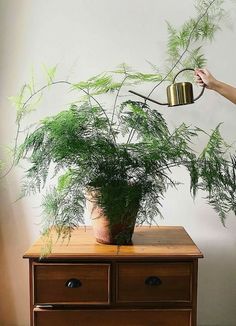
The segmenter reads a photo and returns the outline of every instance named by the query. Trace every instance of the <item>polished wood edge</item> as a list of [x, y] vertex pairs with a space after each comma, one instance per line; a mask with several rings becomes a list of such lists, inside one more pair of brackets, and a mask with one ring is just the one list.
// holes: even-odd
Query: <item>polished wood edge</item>
[[[100, 246], [94, 239], [92, 232], [92, 227], [80, 227], [75, 230], [75, 237], [81, 235], [86, 238], [90, 240], [81, 248], [79, 242], [72, 246], [75, 250], [75, 246], [78, 246], [78, 251], [71, 252], [67, 249], [63, 251], [62, 247], [55, 245], [55, 251], [43, 258], [43, 260], [48, 259], [55, 259], [59, 258], [63, 259], [65, 257], [69, 259], [82, 259], [85, 257], [90, 259], [97, 258], [112, 259], [115, 257], [128, 257], [132, 259], [138, 256], [147, 258], [158, 257], [166, 257], [181, 258], [185, 257], [196, 258], [203, 258], [203, 255], [192, 239], [186, 231], [184, 227], [180, 226], [140, 226], [135, 228], [134, 237], [134, 246], [137, 247], [153, 247], [148, 243], [140, 243], [140, 239], [145, 238], [145, 232], [147, 235], [147, 239], [150, 234], [154, 235], [156, 231], [167, 232], [171, 231], [181, 233], [191, 244], [192, 251], [182, 253], [181, 250], [175, 252], [161, 253], [160, 251], [155, 253], [146, 251], [142, 253], [142, 249], [137, 252], [130, 252], [124, 251], [130, 246], [102, 245], [104, 249], [98, 248], [96, 245]], [[40, 249], [42, 244], [39, 238], [23, 256], [23, 258], [39, 259], [43, 257], [40, 256]], [[91, 252], [93, 246], [99, 250], [96, 252]], [[158, 247], [159, 243], [153, 242]], [[167, 246], [173, 246], [173, 244], [167, 244]], [[106, 249], [110, 250], [106, 254]], [[74, 243], [72, 239], [70, 243]], [[102, 250], [102, 253], [98, 252]]]
[[105, 260], [107, 259], [114, 260], [148, 260], [161, 260], [159, 259], [169, 260], [178, 259], [189, 260], [201, 258], [205, 258], [204, 257], [202, 253], [198, 254], [186, 254], [180, 255], [170, 254], [169, 253], [168, 258], [166, 254], [146, 255], [148, 254], [138, 255], [121, 254], [113, 255], [109, 255], [89, 254], [81, 255], [83, 254], [78, 255], [70, 254], [72, 255], [65, 253], [67, 254], [51, 254], [43, 258], [40, 258], [40, 256], [36, 254], [28, 255], [23, 256], [24, 259], [34, 259], [38, 260], [42, 262], [45, 262], [49, 260], [55, 260], [59, 259], [61, 260], [66, 259], [64, 260], [75, 259], [81, 259], [92, 260], [101, 259], [101, 258]]
[[102, 262], [101, 263], [95, 262], [78, 262], [74, 263], [60, 262], [51, 262], [53, 263], [47, 262], [38, 262], [34, 261], [33, 264], [33, 266], [73, 266], [85, 266], [89, 265], [96, 266], [104, 266], [108, 267], [108, 271], [110, 271], [110, 263]]
[[193, 281], [192, 286], [193, 284], [193, 301], [192, 303], [193, 307], [193, 311], [191, 320], [192, 324], [190, 325], [195, 326], [197, 325], [197, 297], [198, 279], [198, 261], [197, 259], [193, 261], [193, 274], [192, 272]]
[[[154, 308], [156, 307], [151, 308], [147, 308], [143, 309], [143, 307], [136, 307], [131, 310], [133, 311], [140, 311], [142, 310], [143, 312], [148, 311], [164, 312], [169, 311], [173, 312], [178, 311], [190, 312], [188, 313], [192, 314], [192, 309], [190, 308]], [[59, 312], [63, 312], [68, 311], [68, 310], [57, 308], [59, 309], [50, 309], [38, 307], [35, 307], [33, 311], [34, 312], [55, 312], [55, 311]], [[112, 309], [107, 310], [107, 309], [104, 311], [110, 311], [125, 312], [130, 311], [130, 307], [124, 308], [116, 307], [118, 308], [112, 307]], [[84, 308], [75, 307], [73, 310], [69, 310], [72, 311], [85, 311]], [[86, 310], [92, 313], [94, 311], [103, 311], [99, 308], [100, 309], [92, 308], [94, 309], [88, 308], [90, 309]]]
[[198, 259], [199, 258], [204, 258], [204, 256], [202, 252], [200, 250], [196, 244], [192, 239], [189, 234], [183, 226], [183, 230], [187, 233], [186, 234], [192, 242], [193, 245], [198, 249], [199, 253]]
[[46, 302], [40, 303], [40, 302], [35, 304], [34, 307], [41, 306], [51, 306], [55, 308], [55, 307], [66, 306], [70, 307], [73, 306], [93, 306], [110, 306], [110, 302], [106, 301], [83, 301], [85, 302], [81, 301], [76, 302], [76, 301], [69, 302], [65, 302], [61, 301], [62, 302]]
[[33, 312], [33, 290], [34, 292], [33, 287], [33, 270], [32, 265], [33, 263], [31, 259], [29, 261], [29, 291], [30, 307], [30, 326], [33, 326], [34, 324], [34, 318], [32, 310]]

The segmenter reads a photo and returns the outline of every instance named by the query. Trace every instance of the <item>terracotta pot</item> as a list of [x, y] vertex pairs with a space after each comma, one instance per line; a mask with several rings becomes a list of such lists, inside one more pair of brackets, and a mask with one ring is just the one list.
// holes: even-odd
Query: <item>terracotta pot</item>
[[86, 195], [87, 203], [87, 208], [90, 215], [93, 228], [94, 235], [97, 242], [105, 244], [113, 244], [126, 245], [132, 243], [132, 237], [135, 225], [138, 209], [128, 216], [128, 215], [121, 217], [120, 222], [115, 224], [111, 224], [110, 220], [104, 213], [103, 209], [100, 207], [98, 205], [94, 194], [90, 193]]

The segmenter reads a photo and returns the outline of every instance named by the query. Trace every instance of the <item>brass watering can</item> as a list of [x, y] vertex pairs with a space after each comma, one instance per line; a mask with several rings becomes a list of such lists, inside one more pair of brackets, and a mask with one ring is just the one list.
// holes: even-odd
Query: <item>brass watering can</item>
[[192, 83], [188, 82], [180, 82], [176, 83], [175, 81], [178, 75], [184, 71], [188, 70], [193, 71], [195, 70], [192, 68], [186, 68], [181, 70], [175, 75], [175, 76], [172, 82], [172, 84], [167, 87], [167, 103], [162, 103], [145, 96], [130, 90], [129, 92], [145, 99], [146, 100], [153, 102], [160, 105], [167, 105], [170, 107], [183, 105], [190, 104], [194, 103], [197, 100], [203, 95], [205, 88], [206, 87], [203, 87], [200, 93], [197, 97], [194, 98], [193, 92], [193, 88]]

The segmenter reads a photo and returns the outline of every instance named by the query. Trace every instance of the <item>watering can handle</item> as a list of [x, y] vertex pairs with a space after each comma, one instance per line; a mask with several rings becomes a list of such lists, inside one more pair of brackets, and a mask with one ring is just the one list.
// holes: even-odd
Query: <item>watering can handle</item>
[[[175, 81], [178, 75], [184, 71], [196, 71], [192, 68], [185, 68], [181, 70], [175, 75], [175, 76], [172, 83], [175, 83]], [[194, 101], [194, 102], [200, 98], [203, 94], [205, 90], [205, 85], [204, 85], [200, 93], [197, 97], [193, 99]]]
[[[148, 97], [133, 91], [129, 90], [129, 92], [140, 97], [144, 98], [146, 100], [150, 101], [159, 105], [167, 105], [170, 103], [162, 103], [152, 99]], [[172, 82], [172, 84], [174, 84], [176, 79], [178, 75], [184, 71], [188, 70], [193, 71], [195, 70], [192, 68], [185, 68], [181, 70], [175, 75], [175, 76]], [[203, 94], [205, 89], [205, 85], [204, 85], [199, 95], [195, 98], [192, 100], [194, 101], [198, 100]]]

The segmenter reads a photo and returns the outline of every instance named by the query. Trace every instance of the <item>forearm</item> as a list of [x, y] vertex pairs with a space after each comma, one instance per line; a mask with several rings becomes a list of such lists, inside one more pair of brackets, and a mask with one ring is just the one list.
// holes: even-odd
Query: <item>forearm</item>
[[212, 88], [215, 91], [226, 98], [233, 103], [236, 104], [236, 88], [223, 82], [217, 80]]

